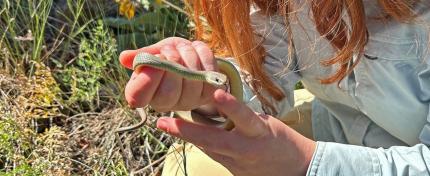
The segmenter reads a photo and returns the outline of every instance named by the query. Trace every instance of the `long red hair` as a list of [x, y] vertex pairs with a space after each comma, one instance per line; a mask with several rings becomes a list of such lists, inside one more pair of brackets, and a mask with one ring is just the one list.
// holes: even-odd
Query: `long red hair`
[[[250, 13], [251, 5], [255, 4], [268, 15], [277, 13], [284, 17], [288, 28], [289, 18], [294, 12], [294, 4], [288, 0], [186, 0], [192, 12], [193, 20], [195, 24], [195, 30], [196, 38], [202, 40], [209, 42], [214, 50], [218, 53], [223, 53], [234, 57], [238, 62], [241, 68], [249, 73], [254, 80], [249, 83], [255, 93], [265, 106], [273, 111], [274, 107], [269, 103], [268, 99], [262, 96], [261, 90], [268, 92], [275, 100], [279, 101], [285, 97], [282, 91], [273, 83], [263, 67], [265, 55], [265, 51], [260, 42], [255, 39], [250, 20]], [[364, 6], [362, 0], [308, 0], [310, 4], [311, 18], [314, 20], [316, 28], [321, 36], [325, 37], [337, 51], [335, 55], [322, 62], [322, 65], [326, 66], [339, 65], [338, 70], [330, 76], [321, 80], [321, 84], [329, 84], [339, 82], [352, 71], [353, 67], [347, 65], [352, 62], [354, 67], [360, 60], [352, 61], [353, 55], [358, 53], [361, 54], [368, 40], [368, 34], [365, 18]], [[384, 14], [383, 18], [392, 18], [399, 21], [404, 22], [412, 20], [415, 16], [412, 6], [419, 0], [378, 0], [379, 4]], [[350, 24], [342, 20], [342, 15], [346, 13], [350, 19]], [[350, 30], [346, 26], [350, 25]], [[293, 51], [291, 48], [289, 52]]]

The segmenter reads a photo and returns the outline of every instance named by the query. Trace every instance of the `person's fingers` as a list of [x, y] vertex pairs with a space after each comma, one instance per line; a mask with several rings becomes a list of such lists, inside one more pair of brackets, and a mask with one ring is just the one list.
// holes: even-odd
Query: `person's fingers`
[[163, 71], [149, 67], [144, 67], [142, 66], [133, 72], [132, 78], [130, 79], [125, 88], [125, 96], [127, 101], [130, 106], [136, 108], [145, 106], [149, 103], [153, 96], [163, 75]]
[[119, 57], [120, 61], [121, 64], [125, 67], [129, 69], [133, 69], [132, 67], [134, 58], [137, 54], [141, 52], [145, 52], [151, 54], [159, 54], [159, 49], [158, 51], [157, 47], [149, 46], [136, 50], [126, 50], [121, 52]]
[[[200, 59], [201, 64], [203, 68], [203, 70], [212, 71], [218, 71], [218, 66], [215, 61], [213, 53], [209, 47], [208, 45], [203, 42], [199, 41], [195, 41], [191, 43]], [[211, 94], [212, 95], [217, 88], [209, 84], [205, 83], [204, 83], [200, 102], [202, 103], [200, 104], [207, 104], [212, 98]]]
[[[174, 109], [177, 110], [190, 110], [198, 105], [200, 101], [201, 95], [203, 88], [203, 84], [201, 81], [197, 81], [184, 79], [183, 81], [182, 88], [181, 98], [180, 98], [176, 108]], [[201, 67], [200, 60], [196, 52], [193, 47], [189, 44], [185, 43], [181, 43], [176, 46], [176, 48], [180, 55], [184, 64], [188, 69], [193, 70], [201, 70]]]
[[[152, 100], [151, 100], [150, 104], [156, 111], [161, 112], [172, 110], [172, 109], [178, 102], [181, 96], [183, 80], [180, 76], [174, 73], [169, 72], [165, 72], [163, 78], [160, 83]], [[166, 45], [161, 48], [161, 55], [165, 57], [167, 60], [181, 64], [182, 64], [181, 57], [175, 47], [171, 45]]]
[[238, 101], [231, 95], [225, 92], [224, 90], [219, 89], [214, 92], [214, 104], [220, 112], [226, 115], [228, 119], [230, 119], [235, 125], [235, 129], [247, 136], [256, 137], [264, 135], [268, 132], [267, 129], [267, 124], [256, 114], [248, 107], [244, 104]]
[[181, 43], [177, 45], [176, 48], [181, 57], [184, 64], [188, 69], [193, 70], [201, 70], [201, 65], [199, 57], [197, 53], [191, 45], [186, 43]]
[[198, 104], [208, 104], [212, 101], [213, 97], [214, 96], [212, 96], [215, 91], [217, 88], [207, 83], [203, 83], [203, 86], [201, 96], [200, 103]]
[[158, 128], [172, 135], [192, 143], [206, 150], [233, 157], [237, 156], [237, 151], [241, 150], [245, 146], [245, 142], [241, 142], [241, 138], [235, 133], [230, 132], [220, 128], [207, 126], [193, 123], [185, 121], [181, 119], [173, 118], [159, 118], [157, 122], [157, 128]]
[[217, 71], [218, 69], [217, 65], [215, 61], [214, 56], [211, 50], [204, 42], [199, 41], [195, 41], [191, 43], [193, 44], [192, 45], [197, 54], [200, 59], [201, 64], [203, 68], [203, 70], [213, 71]]
[[123, 66], [127, 68], [132, 69], [132, 66], [134, 58], [138, 53], [142, 52], [146, 52], [150, 54], [160, 54], [160, 52], [161, 48], [165, 45], [171, 45], [175, 46], [179, 43], [191, 43], [190, 41], [182, 38], [176, 37], [172, 37], [159, 41], [158, 43], [148, 46], [135, 50], [126, 50], [122, 52], [121, 53], [119, 57], [120, 61], [120, 62]]

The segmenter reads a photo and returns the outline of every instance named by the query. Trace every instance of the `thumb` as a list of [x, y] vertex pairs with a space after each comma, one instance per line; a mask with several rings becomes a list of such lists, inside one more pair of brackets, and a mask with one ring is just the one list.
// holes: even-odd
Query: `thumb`
[[241, 102], [237, 101], [233, 96], [227, 93], [221, 89], [217, 89], [214, 94], [214, 99], [215, 105], [218, 109], [220, 111], [224, 114], [235, 124], [235, 128], [246, 135], [252, 137], [261, 136], [259, 135], [265, 134], [266, 130], [266, 123], [255, 113], [247, 106]]

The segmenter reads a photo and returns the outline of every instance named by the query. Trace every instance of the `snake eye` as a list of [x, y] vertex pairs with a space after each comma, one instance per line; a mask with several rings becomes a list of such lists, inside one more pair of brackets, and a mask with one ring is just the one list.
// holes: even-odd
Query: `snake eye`
[[215, 78], [216, 82], [220, 82], [220, 81], [217, 77], [216, 80]]

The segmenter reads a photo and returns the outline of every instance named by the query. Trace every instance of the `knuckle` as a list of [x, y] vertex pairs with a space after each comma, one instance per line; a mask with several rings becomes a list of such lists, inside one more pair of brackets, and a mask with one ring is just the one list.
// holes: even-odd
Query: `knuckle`
[[159, 87], [157, 91], [157, 95], [159, 95], [156, 97], [167, 97], [163, 99], [169, 100], [174, 97], [176, 97], [177, 94], [179, 94], [179, 90], [178, 89], [175, 85], [171, 85], [166, 83], [166, 84]]
[[183, 60], [185, 65], [191, 69], [196, 70], [200, 70], [200, 60], [198, 55], [193, 47], [189, 45], [185, 44], [186, 45], [182, 45], [178, 46], [178, 51], [181, 56]]
[[207, 44], [203, 43], [205, 42], [196, 41], [196, 43], [193, 43], [193, 46], [197, 52], [198, 52], [205, 55], [206, 56], [212, 56], [213, 58], [213, 53], [212, 51]]
[[184, 38], [178, 37], [169, 37], [164, 40], [180, 41], [178, 42], [183, 41], [190, 41]]
[[159, 42], [159, 44], [174, 44], [178, 42], [185, 42], [188, 40], [183, 38], [177, 37], [168, 37], [164, 39]]
[[205, 70], [213, 71], [217, 69], [217, 65], [215, 63], [215, 59], [214, 61], [213, 56], [200, 56], [202, 66], [203, 66]]
[[187, 44], [179, 44], [177, 47], [177, 49], [181, 52], [188, 54], [191, 53], [195, 53], [195, 52], [194, 48]]
[[201, 48], [204, 49], [209, 49], [209, 47], [206, 43], [202, 41], [197, 40], [193, 42], [192, 41], [192, 45], [195, 47]]
[[181, 57], [177, 51], [173, 46], [170, 45], [166, 45], [162, 47], [160, 52], [167, 60], [176, 62], [180, 63], [181, 59]]
[[196, 51], [202, 56], [200, 57], [203, 57], [209, 60], [213, 58], [214, 57], [213, 53], [209, 48], [203, 47], [196, 47]]

